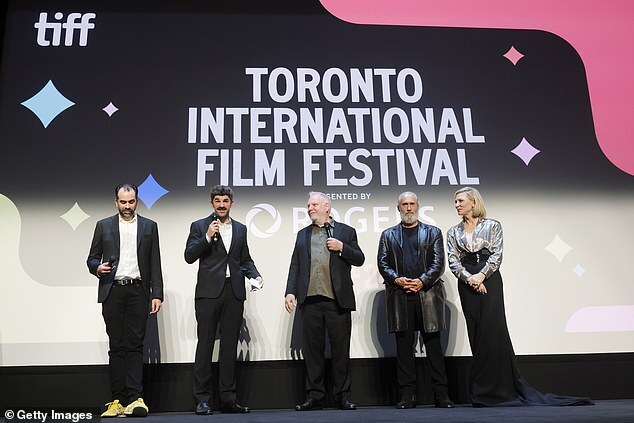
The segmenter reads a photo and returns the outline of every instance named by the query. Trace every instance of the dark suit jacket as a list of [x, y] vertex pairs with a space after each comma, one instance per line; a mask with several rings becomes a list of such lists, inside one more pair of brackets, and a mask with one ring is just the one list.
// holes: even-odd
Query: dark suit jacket
[[[143, 286], [149, 297], [163, 300], [163, 284], [161, 262], [159, 246], [158, 226], [155, 221], [137, 215], [137, 248], [138, 264]], [[115, 272], [102, 276], [97, 275], [97, 268], [103, 261], [109, 261], [111, 256], [120, 257], [119, 214], [97, 221], [87, 262], [90, 273], [99, 277], [98, 302], [102, 303], [107, 299], [114, 280]]]
[[[444, 248], [442, 234], [439, 228], [419, 222], [418, 227], [418, 262], [422, 265], [423, 273], [417, 277], [423, 281], [424, 288], [417, 293], [423, 309], [423, 323], [425, 332], [436, 332], [444, 328], [444, 304], [445, 298], [443, 286], [443, 282], [440, 277], [444, 271]], [[378, 269], [383, 278], [386, 290], [388, 332], [403, 331], [407, 329], [407, 295], [400, 286], [396, 285], [394, 279], [404, 275], [403, 268], [403, 234], [401, 223], [383, 231], [380, 238], [377, 259]]]
[[231, 283], [235, 297], [241, 300], [246, 300], [245, 277], [254, 278], [261, 276], [250, 255], [247, 240], [247, 231], [246, 226], [232, 219], [232, 240], [228, 253], [219, 234], [217, 241], [207, 242], [206, 235], [208, 227], [212, 220], [211, 215], [192, 223], [184, 254], [186, 262], [191, 264], [199, 259], [199, 267], [195, 292], [195, 298], [216, 298], [221, 295], [225, 282], [225, 269], [228, 264], [231, 279]]
[[[354, 311], [356, 307], [351, 274], [351, 266], [361, 266], [366, 258], [358, 245], [356, 232], [354, 228], [336, 221], [334, 225], [333, 237], [343, 242], [344, 246], [341, 255], [333, 252], [330, 258], [330, 275], [337, 302], [341, 308]], [[310, 281], [311, 247], [312, 225], [309, 225], [298, 232], [289, 270], [285, 295], [293, 293], [300, 305], [305, 301]]]

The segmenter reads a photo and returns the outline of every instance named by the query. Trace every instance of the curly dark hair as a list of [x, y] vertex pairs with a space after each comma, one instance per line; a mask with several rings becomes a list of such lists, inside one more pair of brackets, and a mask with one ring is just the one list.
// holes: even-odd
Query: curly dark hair
[[224, 185], [216, 185], [211, 188], [210, 195], [212, 202], [215, 196], [225, 196], [225, 195], [229, 197], [232, 202], [233, 200], [233, 192], [232, 188], [229, 187]]

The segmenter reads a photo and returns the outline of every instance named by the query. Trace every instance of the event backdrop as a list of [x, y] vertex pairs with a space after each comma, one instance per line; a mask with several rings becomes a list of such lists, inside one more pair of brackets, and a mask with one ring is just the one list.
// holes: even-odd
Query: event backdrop
[[[489, 215], [502, 223], [506, 240], [502, 271], [509, 327], [517, 354], [634, 352], [634, 286], [629, 264], [634, 253], [630, 216], [634, 203], [631, 158], [607, 159], [599, 145], [584, 60], [570, 42], [557, 34], [513, 25], [506, 15], [504, 29], [416, 26], [351, 23], [335, 18], [317, 1], [199, 2], [24, 1], [10, 2], [5, 29], [0, 86], [0, 366], [107, 363], [107, 339], [97, 299], [97, 279], [89, 274], [85, 263], [96, 220], [115, 213], [113, 186], [125, 181], [140, 185], [138, 213], [158, 222], [165, 284], [165, 303], [150, 331], [149, 361], [192, 362], [196, 340], [193, 295], [197, 266], [185, 264], [183, 254], [190, 223], [210, 213], [209, 188], [218, 182], [234, 187], [236, 196], [232, 216], [247, 225], [251, 253], [265, 280], [265, 289], [248, 293], [239, 353], [243, 360], [280, 360], [301, 358], [301, 332], [282, 306], [287, 272], [296, 232], [308, 223], [305, 208], [308, 191], [324, 191], [333, 199], [333, 218], [356, 227], [367, 262], [353, 271], [358, 310], [353, 313], [352, 357], [394, 356], [394, 342], [386, 331], [383, 286], [375, 264], [380, 231], [400, 221], [395, 206], [399, 193], [410, 190], [420, 195], [422, 221], [445, 230], [459, 221], [453, 208], [453, 191], [468, 184], [483, 192]], [[448, 356], [470, 355], [454, 276], [444, 272], [449, 329], [444, 336]], [[634, 17], [632, 6], [594, 24], [609, 27]], [[623, 137], [601, 142], [632, 145], [630, 122], [623, 121]], [[621, 102], [609, 106], [631, 111], [631, 103]], [[323, 2], [335, 9], [344, 0]], [[617, 78], [602, 84], [622, 84]]]

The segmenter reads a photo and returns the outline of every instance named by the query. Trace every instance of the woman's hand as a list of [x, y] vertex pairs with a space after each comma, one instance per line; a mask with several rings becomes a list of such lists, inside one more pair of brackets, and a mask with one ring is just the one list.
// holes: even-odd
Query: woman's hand
[[486, 294], [487, 292], [485, 284], [484, 286], [485, 275], [482, 273], [476, 273], [478, 274], [471, 275], [466, 281], [471, 287], [473, 289], [477, 292], [481, 294]]

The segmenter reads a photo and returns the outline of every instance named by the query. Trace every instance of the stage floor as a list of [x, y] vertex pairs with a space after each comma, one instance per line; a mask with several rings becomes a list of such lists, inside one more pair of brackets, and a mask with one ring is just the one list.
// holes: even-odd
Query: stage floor
[[375, 422], [424, 421], [433, 422], [489, 422], [493, 421], [530, 423], [539, 422], [577, 423], [590, 422], [634, 422], [634, 400], [604, 400], [595, 402], [594, 406], [560, 407], [521, 407], [475, 408], [465, 405], [459, 405], [454, 409], [438, 409], [428, 406], [405, 410], [397, 410], [391, 407], [363, 407], [353, 411], [342, 411], [334, 409], [306, 412], [297, 412], [293, 410], [253, 410], [247, 415], [233, 415], [216, 412], [211, 416], [197, 416], [192, 413], [164, 413], [150, 414], [147, 418], [135, 420], [146, 422], [171, 422], [200, 423], [204, 421], [229, 423], [234, 422], [306, 423], [319, 422], [337, 423], [360, 422]]

